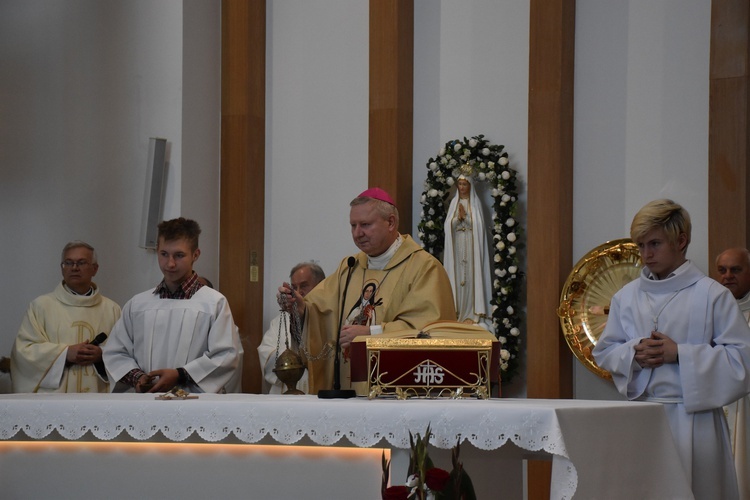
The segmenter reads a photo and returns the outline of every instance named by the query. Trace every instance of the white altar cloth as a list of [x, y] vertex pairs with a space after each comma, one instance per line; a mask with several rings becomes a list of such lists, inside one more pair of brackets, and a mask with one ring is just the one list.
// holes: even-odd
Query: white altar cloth
[[552, 498], [635, 498], [691, 498], [662, 406], [654, 403], [574, 400], [497, 399], [483, 400], [407, 400], [377, 399], [321, 400], [313, 396], [292, 396], [236, 394], [228, 395], [200, 394], [198, 399], [161, 401], [144, 394], [16, 394], [0, 396], [0, 440], [55, 439], [53, 431], [68, 440], [103, 440], [121, 439], [182, 441], [196, 438], [208, 442], [235, 441], [255, 443], [307, 444], [366, 447], [381, 446], [404, 449], [409, 447], [409, 432], [423, 434], [429, 422], [433, 435], [431, 446], [449, 449], [459, 440], [481, 450], [501, 450], [509, 441], [527, 452], [550, 454], [553, 462]]

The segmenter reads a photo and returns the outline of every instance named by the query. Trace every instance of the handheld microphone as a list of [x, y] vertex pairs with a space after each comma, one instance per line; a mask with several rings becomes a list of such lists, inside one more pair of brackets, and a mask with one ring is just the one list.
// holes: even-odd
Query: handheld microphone
[[103, 332], [101, 332], [92, 340], [88, 343], [91, 345], [97, 346], [104, 342], [107, 338], [107, 334]]
[[341, 329], [343, 325], [343, 319], [345, 302], [350, 281], [353, 270], [357, 262], [354, 256], [350, 256], [347, 261], [348, 270], [340, 308], [340, 316], [336, 336], [336, 340], [334, 356], [334, 382], [332, 390], [319, 390], [318, 394], [318, 398], [326, 399], [351, 398], [356, 396], [355, 390], [341, 390], [340, 376], [340, 341]]

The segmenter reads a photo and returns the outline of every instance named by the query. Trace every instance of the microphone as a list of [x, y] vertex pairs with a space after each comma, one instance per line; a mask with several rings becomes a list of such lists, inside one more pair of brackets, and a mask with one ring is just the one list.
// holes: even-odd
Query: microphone
[[91, 345], [97, 346], [104, 342], [107, 338], [107, 334], [103, 332], [101, 332], [92, 340], [88, 343]]
[[347, 262], [348, 270], [340, 308], [340, 316], [336, 336], [336, 340], [334, 356], [334, 382], [332, 390], [319, 390], [318, 394], [318, 398], [327, 399], [352, 398], [356, 396], [356, 391], [349, 389], [342, 390], [340, 380], [341, 376], [340, 371], [340, 341], [341, 329], [343, 325], [343, 319], [345, 303], [348, 288], [353, 270], [357, 262], [354, 256], [349, 256]]

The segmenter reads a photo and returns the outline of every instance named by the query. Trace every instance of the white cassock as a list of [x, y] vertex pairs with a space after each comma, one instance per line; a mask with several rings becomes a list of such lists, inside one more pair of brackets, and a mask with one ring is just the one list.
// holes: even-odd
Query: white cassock
[[185, 388], [189, 392], [241, 392], [241, 381], [243, 348], [226, 298], [213, 288], [203, 286], [189, 299], [161, 299], [150, 290], [136, 295], [124, 306], [120, 320], [114, 326], [107, 342], [103, 348], [103, 359], [110, 381], [110, 390], [116, 393], [134, 390], [119, 381], [136, 367], [147, 373], [157, 369], [172, 369], [183, 367], [194, 381]]
[[[282, 394], [286, 389], [274, 371], [276, 360], [278, 346], [278, 355], [281, 355], [286, 349], [286, 343], [285, 339], [289, 339], [290, 343], [293, 342], [289, 334], [289, 317], [283, 322], [281, 334], [279, 328], [281, 321], [281, 314], [271, 320], [269, 328], [265, 333], [261, 343], [258, 348], [259, 360], [263, 370], [265, 382], [264, 392], [271, 394]], [[295, 388], [309, 394], [308, 373], [306, 369]]]
[[[746, 367], [750, 367], [750, 329], [729, 290], [706, 276], [688, 260], [665, 280], [649, 280], [649, 270], [644, 268], [639, 278], [625, 286], [613, 297], [606, 326], [593, 351], [597, 364], [611, 373], [617, 389], [630, 400], [663, 402], [673, 436], [696, 499], [738, 499], [737, 482], [731, 450], [729, 433], [722, 407], [748, 393], [750, 381]], [[657, 321], [658, 331], [668, 336], [678, 344], [679, 363], [665, 364], [659, 367], [642, 369], [634, 360], [634, 346], [654, 330], [654, 317]], [[634, 461], [638, 457], [626, 457]]]
[[[747, 433], [750, 429], [750, 396], [746, 396], [724, 407], [730, 432], [732, 448], [739, 486], [740, 498], [744, 500], [750, 500], [750, 444]], [[750, 292], [737, 301], [741, 311], [746, 320], [750, 325]]]

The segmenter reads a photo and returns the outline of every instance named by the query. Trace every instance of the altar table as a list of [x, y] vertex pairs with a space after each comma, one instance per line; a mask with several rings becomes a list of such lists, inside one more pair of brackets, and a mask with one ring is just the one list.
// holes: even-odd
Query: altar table
[[[277, 445], [311, 445], [317, 463], [335, 449], [381, 448], [394, 452], [392, 482], [401, 484], [409, 445], [409, 432], [424, 434], [428, 422], [433, 433], [430, 448], [450, 449], [460, 440], [462, 459], [480, 451], [489, 467], [502, 468], [504, 452], [514, 459], [545, 457], [552, 460], [551, 498], [659, 498], [692, 498], [662, 406], [656, 403], [574, 400], [499, 399], [479, 400], [414, 399], [410, 400], [374, 399], [322, 400], [312, 396], [230, 394], [226, 395], [200, 394], [198, 399], [161, 401], [148, 394], [16, 394], [0, 396], [0, 453], [0, 492], [8, 487], [19, 488], [11, 460], [28, 453], [34, 461], [42, 451], [16, 450], [13, 445], [43, 442], [52, 450], [56, 443], [98, 444], [102, 442], [159, 443], [207, 448], [205, 443], [233, 445], [229, 454], [252, 448], [243, 444], [273, 445], [265, 453], [286, 449]], [[324, 498], [331, 481], [308, 478], [299, 498]], [[276, 474], [265, 470], [265, 478], [282, 483], [296, 474], [304, 473], [304, 467], [287, 468], [282, 465]], [[467, 466], [467, 470], [475, 483], [498, 481], [493, 488], [499, 498], [510, 498], [503, 494], [502, 469], [495, 477], [483, 478]], [[379, 498], [379, 469], [370, 474], [376, 484], [374, 491], [360, 491], [350, 498]], [[178, 477], [163, 477], [167, 484], [190, 480], [191, 472], [183, 469]], [[356, 466], [358, 460], [344, 455], [344, 466]], [[376, 451], [375, 458], [364, 459], [379, 466], [382, 451]], [[95, 453], [94, 462], [106, 461], [108, 455]], [[343, 475], [338, 465], [331, 465], [337, 478]], [[180, 452], [166, 450], [166, 457], [177, 457]], [[434, 465], [451, 469], [442, 459]], [[138, 451], [139, 458], [149, 453]], [[54, 456], [51, 464], [60, 463]]]

